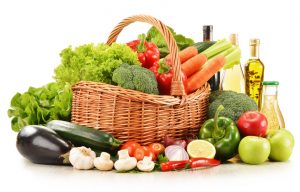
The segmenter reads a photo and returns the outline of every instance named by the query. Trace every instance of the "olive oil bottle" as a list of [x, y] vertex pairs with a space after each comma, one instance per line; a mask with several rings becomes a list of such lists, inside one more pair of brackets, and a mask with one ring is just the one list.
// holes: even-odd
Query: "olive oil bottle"
[[[224, 70], [222, 77], [221, 86], [222, 86], [222, 90], [227, 90], [234, 91], [240, 93], [245, 93], [245, 81], [243, 71], [240, 62], [238, 62], [235, 64], [230, 68]], [[238, 46], [238, 38], [237, 34], [231, 34], [230, 37], [230, 41], [233, 46]]]
[[264, 65], [260, 59], [259, 58], [259, 50], [260, 40], [258, 39], [250, 39], [250, 55], [251, 55], [245, 66], [245, 91], [247, 95], [254, 99], [257, 104], [258, 104], [258, 108], [260, 109], [262, 100], [262, 84], [264, 77]]

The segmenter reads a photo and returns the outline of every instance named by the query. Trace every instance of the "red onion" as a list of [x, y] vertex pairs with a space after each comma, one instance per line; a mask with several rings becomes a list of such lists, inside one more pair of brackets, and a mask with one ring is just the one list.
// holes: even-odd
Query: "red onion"
[[189, 159], [189, 155], [188, 154], [183, 147], [176, 145], [171, 145], [169, 146], [165, 149], [165, 153], [166, 157], [170, 160], [168, 161], [176, 161], [187, 160]]
[[167, 147], [174, 144], [175, 140], [175, 138], [169, 136], [165, 136], [164, 139], [164, 146]]

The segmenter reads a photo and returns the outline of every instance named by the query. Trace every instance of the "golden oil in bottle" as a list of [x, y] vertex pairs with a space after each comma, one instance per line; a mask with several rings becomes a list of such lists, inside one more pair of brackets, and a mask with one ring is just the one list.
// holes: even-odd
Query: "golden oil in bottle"
[[251, 39], [250, 41], [250, 45], [251, 55], [245, 66], [245, 91], [247, 95], [254, 99], [258, 105], [259, 110], [261, 106], [262, 96], [262, 84], [264, 77], [264, 65], [260, 59], [259, 58], [259, 50], [260, 40], [258, 39]]
[[285, 122], [278, 103], [278, 90], [279, 82], [277, 81], [264, 81], [263, 84], [263, 100], [260, 112], [262, 112], [266, 117], [268, 121], [268, 131], [275, 129], [278, 129], [285, 128]]

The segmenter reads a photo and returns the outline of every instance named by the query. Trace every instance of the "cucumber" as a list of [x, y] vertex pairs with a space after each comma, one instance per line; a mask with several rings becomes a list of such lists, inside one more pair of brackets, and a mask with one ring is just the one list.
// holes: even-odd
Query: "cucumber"
[[199, 54], [200, 53], [202, 52], [217, 42], [213, 41], [210, 41], [208, 42], [198, 42], [192, 45], [197, 48]]
[[53, 129], [56, 133], [64, 139], [70, 141], [73, 145], [78, 146], [83, 146], [88, 147], [98, 152], [103, 151], [107, 152], [111, 154], [115, 154], [122, 143], [121, 141], [115, 138], [111, 134], [91, 128], [64, 121], [58, 120], [53, 120], [49, 122], [45, 125], [49, 128]]

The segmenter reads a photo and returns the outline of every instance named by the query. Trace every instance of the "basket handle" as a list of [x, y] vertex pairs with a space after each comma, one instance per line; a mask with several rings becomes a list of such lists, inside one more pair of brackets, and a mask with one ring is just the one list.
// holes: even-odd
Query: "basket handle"
[[181, 64], [179, 58], [178, 51], [179, 51], [175, 40], [173, 36], [165, 24], [164, 24], [159, 20], [151, 16], [145, 15], [137, 15], [126, 18], [117, 25], [110, 34], [106, 44], [110, 45], [115, 42], [118, 36], [123, 29], [125, 27], [132, 23], [137, 22], [135, 21], [144, 22], [150, 24], [157, 28], [163, 36], [169, 49], [170, 53], [170, 57], [171, 61], [173, 64], [172, 69], [173, 67], [173, 75], [171, 89], [171, 95], [176, 96], [181, 96], [186, 95], [181, 75]]

